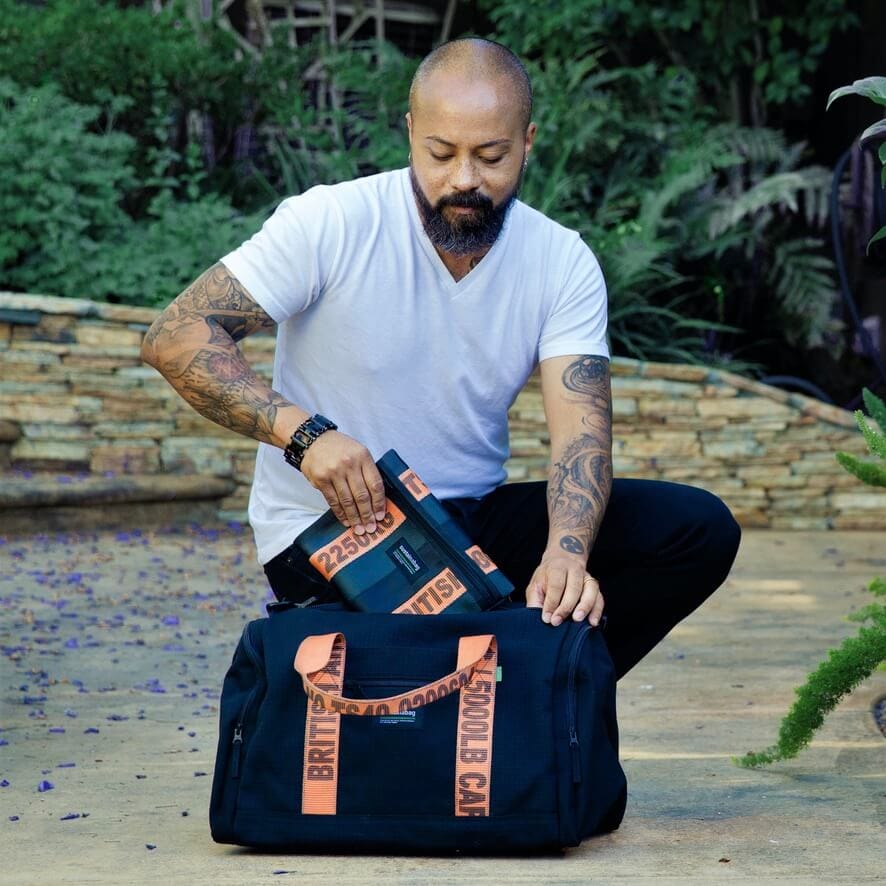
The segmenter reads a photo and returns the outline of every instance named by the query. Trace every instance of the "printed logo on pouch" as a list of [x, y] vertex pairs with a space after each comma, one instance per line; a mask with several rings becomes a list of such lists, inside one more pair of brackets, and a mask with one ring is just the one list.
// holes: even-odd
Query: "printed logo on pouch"
[[387, 551], [388, 555], [396, 565], [410, 577], [419, 573], [426, 568], [425, 564], [419, 557], [411, 546], [404, 539]]

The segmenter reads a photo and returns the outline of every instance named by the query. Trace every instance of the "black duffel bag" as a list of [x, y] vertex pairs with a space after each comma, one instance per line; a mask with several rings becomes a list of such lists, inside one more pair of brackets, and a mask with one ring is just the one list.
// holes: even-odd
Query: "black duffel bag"
[[626, 783], [618, 758], [614, 670], [600, 629], [569, 621], [555, 628], [542, 622], [538, 610], [516, 605], [481, 613], [441, 614], [431, 618], [349, 611], [334, 604], [300, 609], [271, 603], [270, 616], [247, 624], [223, 685], [219, 740], [210, 807], [211, 832], [216, 842], [294, 850], [515, 852], [575, 846], [585, 837], [617, 828], [625, 811]]

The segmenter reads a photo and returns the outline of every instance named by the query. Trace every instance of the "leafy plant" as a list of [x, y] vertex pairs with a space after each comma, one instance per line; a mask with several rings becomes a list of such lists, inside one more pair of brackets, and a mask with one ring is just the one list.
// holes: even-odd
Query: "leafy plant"
[[[846, 694], [852, 690], [886, 660], [886, 603], [875, 602], [850, 615], [850, 620], [866, 624], [856, 636], [848, 638], [837, 648], [830, 651], [828, 656], [796, 691], [798, 698], [782, 721], [776, 744], [761, 752], [751, 752], [740, 758], [735, 758], [736, 763], [745, 767], [755, 767], [794, 757], [809, 743], [826, 716]], [[854, 416], [872, 454], [886, 463], [886, 404], [866, 388], [863, 395], [867, 410], [879, 426], [879, 431], [869, 426], [863, 413], [859, 409]], [[886, 464], [864, 462], [849, 454], [841, 452], [836, 456], [841, 465], [869, 485], [886, 486]], [[876, 577], [868, 587], [876, 599], [886, 597], [886, 579]]]
[[130, 162], [134, 142], [129, 135], [111, 131], [99, 134], [90, 130], [101, 114], [97, 106], [75, 104], [62, 96], [53, 84], [24, 90], [8, 79], [0, 79], [0, 210], [6, 222], [0, 229], [0, 267], [4, 287], [79, 296], [91, 293], [103, 243], [114, 242], [131, 224], [121, 205], [121, 192], [135, 184], [134, 172]]
[[[868, 98], [880, 105], [886, 105], [886, 77], [868, 77], [833, 91], [828, 99], [827, 108], [837, 99], [848, 94], [857, 94]], [[886, 188], [886, 120], [880, 120], [868, 127], [860, 136], [860, 143], [864, 147], [871, 143], [880, 142], [878, 150], [878, 156], [883, 166], [881, 173], [881, 185]], [[874, 234], [868, 244], [868, 253], [872, 244], [886, 237], [886, 225]]]
[[701, 101], [716, 110], [718, 119], [741, 125], [761, 126], [778, 110], [811, 99], [810, 79], [834, 34], [858, 24], [858, 18], [842, 0], [685, 0], [680, 5], [657, 0], [640, 3], [629, 0], [575, 0], [554, 5], [547, 0], [482, 0], [502, 40], [521, 55], [581, 59], [601, 48], [605, 51], [606, 67], [640, 67], [653, 61], [659, 68], [703, 73]]
[[409, 87], [418, 60], [408, 58], [391, 45], [353, 43], [346, 47], [324, 52], [322, 69], [331, 99], [322, 108], [317, 101], [309, 102], [303, 90], [293, 89], [286, 100], [279, 100], [268, 120], [258, 129], [265, 153], [262, 164], [254, 168], [253, 175], [269, 195], [276, 198], [299, 193], [316, 184], [329, 184], [406, 165], [408, 150], [404, 116]]
[[[79, 105], [63, 97], [53, 85], [22, 89], [9, 80], [0, 80], [0, 209], [9, 223], [0, 229], [0, 285], [11, 289], [139, 304], [165, 304], [218, 257], [238, 245], [259, 225], [259, 216], [243, 216], [222, 195], [202, 195], [201, 187], [205, 174], [196, 144], [182, 156], [172, 149], [154, 152], [148, 182], [154, 194], [144, 219], [135, 221], [123, 208], [128, 193], [143, 188], [130, 163], [134, 148], [131, 136], [111, 130], [92, 132], [102, 112], [98, 106]], [[123, 98], [110, 105], [121, 109]]]

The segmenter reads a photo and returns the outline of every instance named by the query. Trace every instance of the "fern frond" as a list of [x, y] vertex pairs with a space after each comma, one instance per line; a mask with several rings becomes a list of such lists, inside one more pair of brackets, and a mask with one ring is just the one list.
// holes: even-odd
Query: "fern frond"
[[822, 243], [814, 238], [800, 238], [780, 243], [775, 249], [771, 266], [767, 269], [766, 280], [771, 286], [783, 312], [791, 318], [793, 325], [788, 324], [784, 331], [789, 341], [803, 341], [808, 345], [819, 344], [831, 324], [831, 312], [837, 289], [834, 277], [835, 268], [831, 259], [820, 254]]
[[657, 180], [649, 190], [643, 200], [638, 220], [644, 230], [652, 232], [658, 231], [668, 207], [681, 197], [698, 189], [707, 184], [712, 185], [715, 171], [735, 166], [743, 159], [730, 145], [727, 136], [728, 130], [720, 128], [716, 133], [673, 153], [669, 158]]
[[763, 179], [755, 184], [737, 198], [732, 200], [726, 200], [721, 197], [717, 211], [712, 212], [708, 222], [708, 235], [712, 240], [735, 226], [744, 219], [770, 207], [775, 207], [795, 213], [799, 210], [799, 194], [807, 187], [808, 182], [802, 171], [780, 172]]
[[780, 131], [767, 128], [739, 127], [732, 132], [732, 146], [746, 161], [753, 165], [766, 167], [779, 163], [786, 151], [786, 142], [784, 134]]

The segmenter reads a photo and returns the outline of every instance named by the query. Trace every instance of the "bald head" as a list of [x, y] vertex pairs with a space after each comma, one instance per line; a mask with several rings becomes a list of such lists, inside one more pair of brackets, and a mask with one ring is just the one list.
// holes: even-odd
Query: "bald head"
[[514, 110], [519, 113], [521, 124], [524, 129], [529, 125], [532, 111], [532, 88], [527, 71], [516, 55], [503, 45], [481, 38], [464, 38], [445, 43], [426, 56], [417, 69], [412, 82], [409, 95], [409, 111], [414, 116], [421, 105], [422, 97], [434, 75], [441, 73], [455, 75], [461, 79], [491, 81], [501, 85], [507, 102], [513, 103]]

